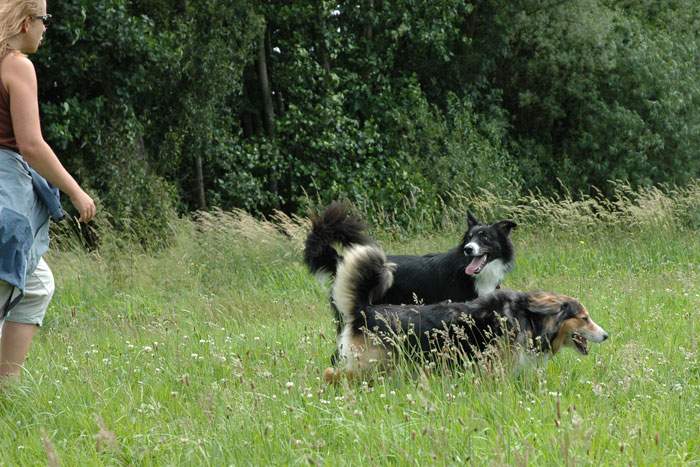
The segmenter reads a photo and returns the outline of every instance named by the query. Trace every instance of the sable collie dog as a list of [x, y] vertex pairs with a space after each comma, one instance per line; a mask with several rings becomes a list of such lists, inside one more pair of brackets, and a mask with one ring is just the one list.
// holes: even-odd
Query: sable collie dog
[[338, 264], [337, 276], [333, 286], [332, 297], [343, 321], [337, 343], [339, 358], [335, 367], [324, 370], [324, 379], [331, 384], [343, 376], [351, 378], [363, 375], [372, 369], [389, 367], [396, 355], [401, 354], [411, 357], [421, 356], [429, 360], [436, 358], [435, 354], [447, 349], [459, 360], [471, 359], [492, 345], [504, 340], [518, 353], [554, 354], [564, 347], [571, 347], [587, 355], [587, 342], [603, 342], [609, 335], [591, 319], [586, 309], [575, 298], [548, 292], [535, 292], [529, 293], [506, 290], [499, 290], [466, 303], [445, 302], [429, 305], [402, 305], [374, 304], [376, 299], [383, 296], [393, 283], [395, 264], [389, 262], [381, 249], [372, 245], [358, 245], [347, 250], [342, 262]]
[[[473, 215], [468, 214], [468, 227], [459, 244], [447, 252], [418, 256], [404, 255], [387, 257], [394, 264], [393, 281], [382, 293], [373, 297], [373, 303], [399, 304], [434, 303], [446, 300], [467, 301], [494, 291], [514, 265], [514, 249], [509, 236], [516, 223], [508, 219], [491, 224], [482, 224]], [[317, 276], [334, 276], [343, 259], [333, 245], [340, 244], [346, 248], [356, 245], [373, 245], [374, 241], [364, 234], [365, 224], [350, 213], [348, 207], [341, 203], [333, 202], [321, 214], [312, 216], [312, 228], [305, 242], [304, 260], [310, 271]], [[335, 309], [337, 321], [341, 318]]]

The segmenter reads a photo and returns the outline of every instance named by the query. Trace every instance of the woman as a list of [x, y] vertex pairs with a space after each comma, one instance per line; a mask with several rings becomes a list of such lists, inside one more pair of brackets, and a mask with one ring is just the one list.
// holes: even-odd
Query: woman
[[36, 52], [42, 40], [48, 18], [45, 0], [2, 0], [0, 7], [0, 319], [4, 317], [0, 339], [0, 381], [8, 377], [18, 377], [36, 331], [41, 324], [54, 289], [53, 277], [51, 271], [41, 257], [48, 247], [48, 220], [51, 209], [60, 211], [60, 206], [52, 196], [46, 180], [66, 194], [79, 213], [81, 222], [89, 222], [96, 214], [95, 204], [66, 170], [43, 138], [40, 125], [36, 74], [32, 63], [27, 56]]

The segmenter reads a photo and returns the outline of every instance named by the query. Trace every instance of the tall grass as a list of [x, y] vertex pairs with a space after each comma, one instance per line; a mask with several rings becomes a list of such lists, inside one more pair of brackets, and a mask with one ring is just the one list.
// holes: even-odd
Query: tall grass
[[[194, 220], [173, 220], [171, 243], [155, 252], [116, 237], [108, 228], [101, 229], [102, 247], [92, 253], [65, 243], [47, 257], [57, 279], [57, 293], [32, 350], [21, 382], [0, 391], [0, 465], [163, 465], [374, 464], [693, 465], [700, 462], [700, 372], [696, 323], [700, 314], [700, 239], [692, 221], [700, 203], [698, 186], [674, 192], [621, 190], [616, 200], [526, 197], [514, 205], [486, 194], [462, 201], [486, 220], [512, 216], [522, 225], [513, 234], [518, 254], [516, 270], [506, 279], [511, 288], [552, 290], [578, 297], [612, 337], [585, 357], [566, 351], [516, 377], [506, 374], [417, 372], [405, 367], [370, 382], [327, 387], [320, 379], [335, 344], [326, 288], [316, 283], [300, 262], [308, 220], [280, 215], [266, 221], [255, 220], [243, 212], [202, 214]], [[461, 209], [445, 208], [445, 230], [404, 239], [375, 230], [389, 253], [441, 251], [457, 243], [463, 225]]]
[[514, 199], [496, 195], [486, 190], [474, 195], [453, 194], [450, 202], [451, 210], [461, 215], [461, 210], [467, 207], [488, 218], [503, 217], [511, 217], [524, 224], [550, 229], [573, 228], [581, 230], [602, 227], [614, 227], [624, 229], [650, 227], [682, 227], [700, 228], [700, 180], [683, 187], [643, 187], [636, 190], [624, 182], [615, 182], [612, 197], [605, 197], [600, 194], [591, 195], [581, 194], [574, 196], [569, 192], [553, 197], [547, 197], [535, 192], [530, 192]]

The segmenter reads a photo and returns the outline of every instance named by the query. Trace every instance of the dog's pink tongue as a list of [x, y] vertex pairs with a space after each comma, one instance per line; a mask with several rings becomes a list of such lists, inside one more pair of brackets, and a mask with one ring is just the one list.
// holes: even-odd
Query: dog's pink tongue
[[478, 274], [486, 261], [486, 255], [481, 255], [483, 256], [478, 256], [473, 258], [469, 265], [466, 267], [465, 272], [468, 275], [474, 275]]

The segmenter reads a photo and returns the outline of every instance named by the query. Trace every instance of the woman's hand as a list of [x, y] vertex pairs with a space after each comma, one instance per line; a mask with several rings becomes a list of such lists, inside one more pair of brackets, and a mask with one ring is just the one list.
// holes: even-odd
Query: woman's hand
[[86, 223], [93, 219], [96, 213], [96, 207], [94, 202], [90, 196], [81, 189], [75, 194], [69, 198], [80, 215], [79, 221], [85, 223]]

